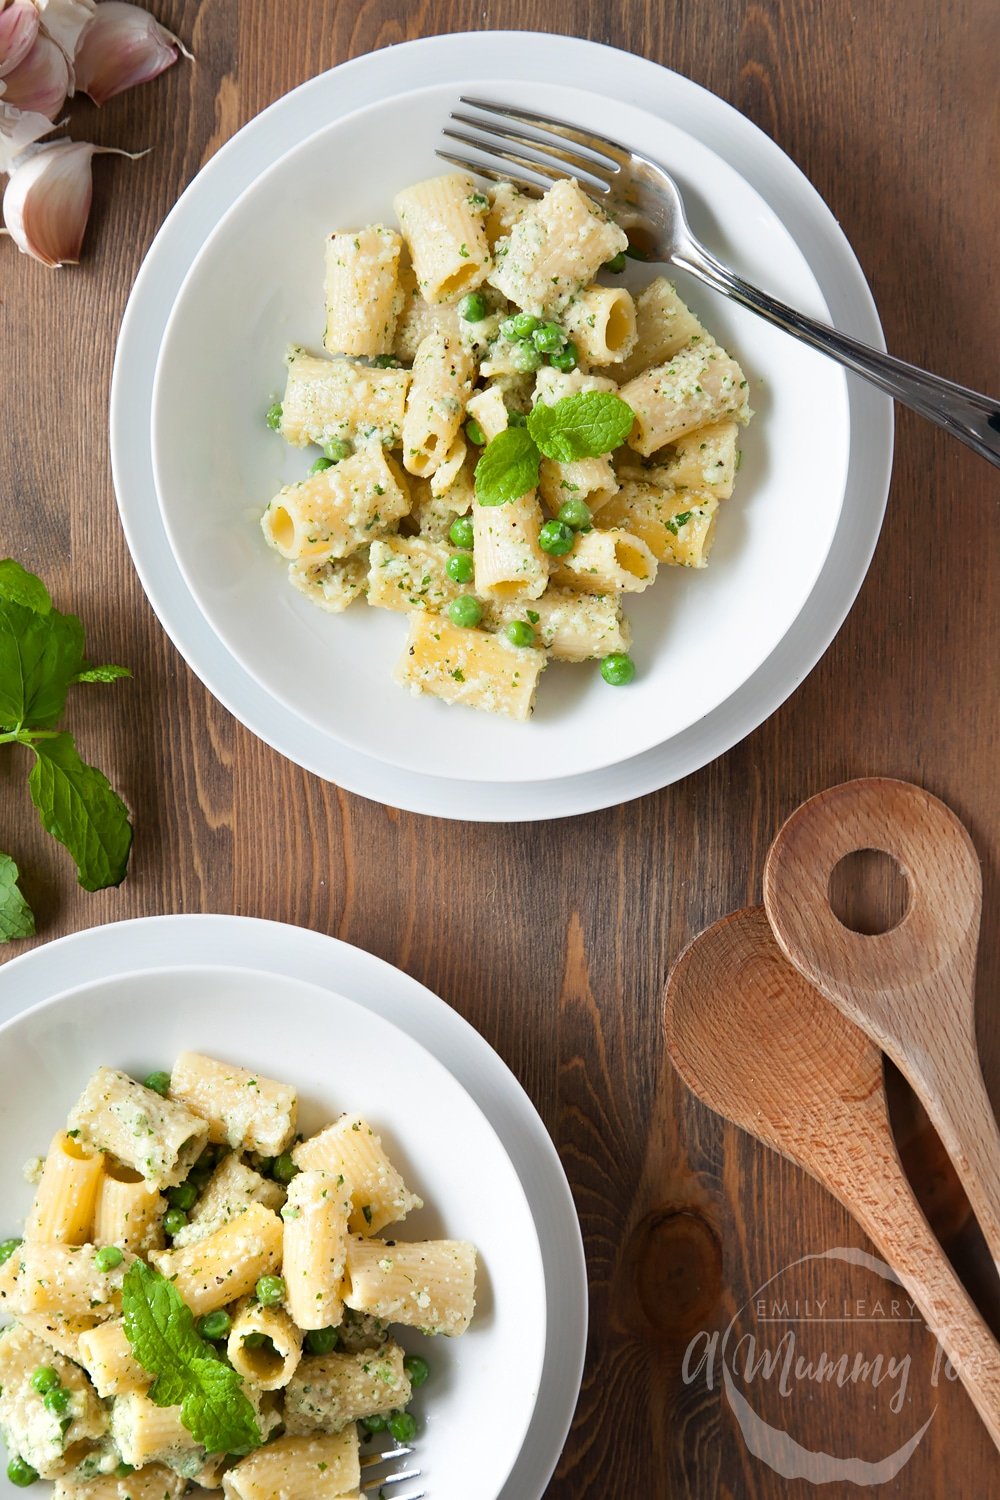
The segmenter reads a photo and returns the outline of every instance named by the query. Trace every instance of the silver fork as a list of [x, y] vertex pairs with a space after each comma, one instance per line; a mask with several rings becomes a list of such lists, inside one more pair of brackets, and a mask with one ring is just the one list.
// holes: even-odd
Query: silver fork
[[437, 150], [437, 156], [493, 181], [509, 181], [533, 196], [540, 196], [545, 184], [571, 177], [629, 234], [630, 250], [641, 260], [673, 264], [861, 376], [897, 400], [956, 436], [988, 461], [1000, 467], [1000, 402], [881, 352], [791, 308], [742, 279], [716, 259], [691, 233], [677, 186], [661, 166], [617, 142], [568, 122], [494, 101], [462, 96], [461, 102], [479, 112], [473, 115], [453, 111], [451, 120], [477, 133], [445, 128], [443, 135], [502, 164], [499, 169], [449, 150]]
[[373, 1452], [361, 1457], [361, 1494], [376, 1497], [384, 1496], [386, 1500], [425, 1500], [426, 1492], [423, 1488], [407, 1489], [405, 1494], [394, 1487], [407, 1481], [418, 1481], [421, 1476], [419, 1468], [404, 1465], [401, 1469], [391, 1470], [391, 1466], [402, 1460], [413, 1458], [414, 1449], [404, 1446], [396, 1446], [381, 1452]]

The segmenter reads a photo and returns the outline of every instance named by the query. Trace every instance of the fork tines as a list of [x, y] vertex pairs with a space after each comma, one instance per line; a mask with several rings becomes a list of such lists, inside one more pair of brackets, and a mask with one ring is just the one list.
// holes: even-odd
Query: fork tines
[[[628, 150], [610, 139], [581, 129], [569, 122], [492, 101], [462, 96], [461, 103], [481, 112], [477, 116], [453, 111], [450, 119], [481, 134], [472, 134], [445, 128], [444, 136], [509, 166], [505, 169], [495, 169], [467, 157], [439, 148], [437, 155], [452, 163], [494, 181], [510, 181], [535, 197], [543, 190], [538, 181], [518, 175], [528, 171], [548, 184], [568, 176], [577, 178], [588, 192], [607, 194], [611, 189], [610, 180], [629, 162]], [[510, 124], [530, 126], [533, 134]]]
[[409, 1489], [404, 1493], [394, 1487], [408, 1481], [418, 1481], [421, 1477], [420, 1469], [411, 1466], [388, 1471], [387, 1467], [413, 1456], [414, 1449], [404, 1446], [397, 1446], [384, 1452], [374, 1452], [361, 1457], [362, 1480], [361, 1487], [362, 1495], [385, 1496], [385, 1500], [424, 1500], [426, 1492], [423, 1488]]

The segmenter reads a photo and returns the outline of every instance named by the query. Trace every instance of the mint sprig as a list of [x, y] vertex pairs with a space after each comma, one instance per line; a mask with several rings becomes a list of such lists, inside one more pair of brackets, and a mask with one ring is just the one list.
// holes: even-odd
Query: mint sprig
[[[100, 771], [81, 760], [70, 733], [56, 729], [63, 714], [69, 689], [75, 683], [109, 682], [130, 674], [126, 668], [109, 665], [90, 666], [85, 661], [85, 634], [79, 618], [55, 609], [44, 583], [11, 558], [0, 561], [0, 744], [21, 744], [32, 752], [35, 762], [28, 779], [29, 791], [44, 827], [67, 848], [76, 865], [80, 884], [90, 891], [119, 884], [126, 872], [132, 837], [128, 810]], [[0, 855], [0, 942], [31, 935], [34, 929], [33, 916], [17, 885], [18, 870], [10, 856]]]
[[156, 1377], [147, 1395], [158, 1407], [181, 1406], [181, 1423], [209, 1453], [242, 1454], [262, 1445], [263, 1440], [254, 1408], [244, 1393], [242, 1379], [198, 1333], [194, 1316], [172, 1283], [139, 1259], [135, 1261], [124, 1276], [122, 1305], [125, 1331], [133, 1354], [146, 1371]]
[[557, 462], [566, 463], [611, 452], [626, 441], [634, 421], [634, 412], [627, 402], [610, 392], [577, 392], [549, 406], [539, 402], [528, 416], [528, 431], [544, 455]]
[[477, 499], [481, 505], [492, 507], [501, 506], [527, 493], [538, 485], [540, 458], [536, 442], [525, 427], [509, 427], [488, 442], [475, 468], [475, 487]]
[[14, 860], [6, 854], [0, 854], [0, 942], [32, 936], [35, 930], [33, 914], [18, 885], [19, 873]]
[[485, 448], [475, 470], [475, 487], [478, 503], [491, 507], [500, 506], [532, 490], [538, 484], [541, 456], [563, 463], [612, 452], [626, 440], [634, 422], [634, 412], [627, 402], [610, 392], [581, 392], [564, 398], [550, 406], [539, 402], [528, 415], [526, 427], [510, 427], [493, 438]]

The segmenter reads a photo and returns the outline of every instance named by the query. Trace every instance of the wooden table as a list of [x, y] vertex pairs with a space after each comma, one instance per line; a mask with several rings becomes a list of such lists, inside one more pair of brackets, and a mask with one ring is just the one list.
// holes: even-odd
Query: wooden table
[[[5, 440], [0, 462], [0, 554], [15, 554], [86, 620], [93, 659], [130, 662], [135, 684], [78, 693], [71, 715], [83, 751], [106, 770], [134, 810], [137, 834], [131, 871], [122, 889], [90, 896], [76, 888], [67, 856], [37, 829], [16, 750], [0, 759], [2, 846], [19, 860], [43, 941], [92, 924], [159, 912], [233, 911], [312, 926], [366, 948], [418, 977], [474, 1023], [521, 1078], [554, 1135], [574, 1189], [587, 1244], [592, 1294], [589, 1360], [576, 1422], [550, 1493], [557, 1500], [632, 1496], [787, 1497], [814, 1493], [749, 1453], [728, 1400], [683, 1358], [692, 1337], [730, 1324], [762, 1347], [792, 1329], [803, 1356], [859, 1350], [912, 1361], [901, 1413], [888, 1408], [900, 1378], [837, 1385], [774, 1375], [740, 1387], [758, 1413], [809, 1449], [880, 1461], [939, 1409], [909, 1463], [885, 1489], [890, 1495], [970, 1497], [1000, 1492], [1000, 1462], [959, 1385], [929, 1387], [934, 1345], [920, 1322], [826, 1323], [806, 1301], [890, 1298], [893, 1290], [863, 1266], [798, 1258], [865, 1242], [842, 1211], [799, 1173], [697, 1107], [670, 1072], [661, 1037], [661, 990], [672, 957], [708, 921], [759, 897], [762, 857], [779, 822], [807, 794], [855, 774], [882, 773], [917, 780], [946, 799], [968, 823], [984, 861], [986, 896], [980, 979], [980, 1036], [989, 1086], [1000, 1090], [1000, 800], [997, 795], [1000, 474], [933, 428], [901, 412], [889, 515], [873, 567], [850, 619], [812, 676], [767, 724], [716, 764], [653, 797], [597, 815], [527, 827], [431, 822], [346, 795], [272, 754], [214, 702], [165, 637], [138, 587], [117, 520], [107, 453], [107, 397], [116, 332], [133, 275], [165, 214], [196, 171], [237, 128], [286, 90], [334, 63], [409, 37], [487, 26], [555, 29], [628, 48], [681, 70], [734, 104], [785, 147], [834, 209], [870, 278], [893, 351], [979, 389], [997, 388], [999, 276], [996, 253], [998, 10], [991, 0], [911, 0], [906, 6], [826, 0], [760, 0], [753, 5], [427, 0], [422, 4], [159, 0], [154, 9], [190, 43], [198, 59], [98, 110], [74, 106], [75, 136], [156, 149], [142, 164], [100, 160], [84, 266], [51, 273], [1, 243]], [[924, 1133], [911, 1154], [972, 1288], [995, 1319], [998, 1289]], [[768, 1306], [738, 1312], [754, 1294], [807, 1321], [763, 1325]], [[483, 1413], [483, 1441], [501, 1413]], [[822, 1493], [856, 1494], [843, 1480]]]

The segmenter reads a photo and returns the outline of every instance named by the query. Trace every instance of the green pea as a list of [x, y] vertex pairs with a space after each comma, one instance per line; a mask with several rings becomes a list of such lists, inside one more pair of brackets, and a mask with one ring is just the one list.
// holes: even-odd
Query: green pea
[[518, 338], [513, 317], [508, 317], [501, 322], [499, 328], [500, 333], [503, 337], [512, 342]]
[[575, 532], [560, 519], [546, 521], [540, 531], [538, 541], [540, 548], [548, 554], [557, 557], [563, 556], [571, 551], [575, 541]]
[[22, 1243], [21, 1238], [10, 1238], [0, 1242], [0, 1265], [5, 1264], [10, 1258], [15, 1251]]
[[474, 544], [474, 525], [470, 516], [458, 516], [452, 523], [449, 530], [449, 539], [454, 546], [465, 549], [472, 549]]
[[172, 1238], [188, 1223], [188, 1216], [184, 1211], [177, 1208], [170, 1208], [164, 1216], [163, 1225], [165, 1233]]
[[28, 1487], [36, 1482], [39, 1476], [35, 1469], [20, 1457], [14, 1457], [8, 1464], [6, 1472], [10, 1482], [17, 1487], [21, 1488]]
[[388, 1430], [396, 1441], [403, 1444], [409, 1443], [415, 1437], [417, 1430], [417, 1422], [411, 1413], [405, 1411], [394, 1412], [388, 1417], [387, 1424]]
[[636, 670], [633, 660], [626, 652], [616, 652], [609, 655], [602, 660], [601, 667], [601, 675], [609, 685], [618, 686], [626, 685], [633, 680]]
[[43, 1404], [47, 1410], [54, 1414], [62, 1416], [67, 1410], [71, 1399], [70, 1393], [59, 1384], [44, 1395]]
[[274, 1159], [271, 1169], [271, 1174], [275, 1181], [288, 1185], [298, 1173], [300, 1169], [294, 1162], [290, 1153], [285, 1152]]
[[485, 296], [479, 291], [470, 293], [463, 297], [458, 306], [459, 315], [464, 321], [475, 323], [482, 321], [487, 315], [488, 308]]
[[375, 357], [372, 362], [374, 367], [383, 369], [400, 368], [401, 364], [400, 360], [391, 354], [382, 354]]
[[409, 1355], [404, 1358], [404, 1370], [408, 1377], [413, 1389], [417, 1389], [427, 1381], [430, 1373], [429, 1363], [419, 1355]]
[[463, 628], [473, 628], [479, 625], [482, 617], [482, 606], [474, 596], [468, 594], [464, 594], [451, 601], [447, 607], [447, 613], [452, 623]]
[[564, 372], [569, 372], [576, 368], [578, 360], [578, 352], [576, 344], [570, 339], [562, 349], [555, 351], [549, 357], [550, 364], [555, 368]]
[[231, 1331], [232, 1321], [228, 1313], [222, 1309], [218, 1309], [202, 1317], [198, 1324], [198, 1329], [204, 1339], [211, 1341], [219, 1341], [226, 1338]]
[[164, 1071], [154, 1071], [147, 1076], [144, 1082], [146, 1088], [162, 1096], [168, 1093], [171, 1081], [171, 1073]]
[[197, 1186], [188, 1181], [168, 1191], [167, 1197], [171, 1206], [186, 1211], [190, 1210], [196, 1201], [198, 1194]]
[[567, 337], [559, 325], [553, 322], [547, 322], [535, 329], [532, 335], [532, 341], [536, 349], [543, 353], [552, 353], [562, 348], [567, 342]]
[[265, 419], [267, 426], [272, 430], [278, 430], [282, 420], [283, 410], [282, 403], [278, 402], [272, 405], [267, 411]]
[[508, 413], [508, 427], [525, 427], [527, 424], [527, 415], [518, 411], [512, 411]]
[[561, 505], [558, 514], [558, 519], [573, 529], [579, 531], [589, 530], [592, 526], [592, 514], [586, 502], [581, 499], [569, 499]]
[[109, 1245], [101, 1248], [97, 1253], [94, 1260], [95, 1268], [102, 1273], [110, 1272], [120, 1266], [124, 1258], [123, 1250], [114, 1245]]
[[463, 584], [471, 581], [474, 574], [474, 563], [467, 551], [450, 556], [446, 564], [446, 571], [449, 578], [458, 583]]
[[334, 460], [325, 456], [321, 456], [314, 461], [309, 470], [309, 474], [312, 475], [326, 470], [334, 465]]
[[307, 1332], [305, 1343], [309, 1352], [318, 1355], [323, 1355], [331, 1352], [337, 1348], [340, 1338], [338, 1330], [333, 1326]]
[[620, 251], [603, 265], [603, 269], [614, 274], [620, 274], [625, 271], [626, 263], [626, 255], [624, 251]]
[[335, 463], [347, 458], [352, 452], [351, 443], [343, 439], [335, 438], [326, 441], [320, 445], [325, 456]]
[[505, 631], [508, 640], [517, 647], [530, 647], [535, 645], [535, 634], [530, 624], [525, 621], [513, 620], [507, 626]]
[[513, 316], [511, 320], [514, 330], [515, 337], [519, 339], [525, 339], [530, 337], [540, 325], [540, 319], [528, 313], [522, 312]]
[[34, 1372], [31, 1378], [31, 1385], [38, 1394], [43, 1395], [60, 1386], [61, 1382], [58, 1372], [52, 1366], [40, 1366]]
[[116, 1477], [124, 1479], [136, 1471], [134, 1466], [123, 1461], [117, 1465], [115, 1472]]
[[511, 350], [511, 362], [517, 370], [523, 373], [528, 373], [539, 369], [543, 361], [543, 357], [534, 344], [525, 340], [514, 344]]
[[387, 1418], [383, 1415], [375, 1414], [362, 1419], [362, 1425], [367, 1431], [369, 1435], [373, 1433], [384, 1431], [387, 1426]]
[[287, 1291], [285, 1279], [279, 1276], [269, 1275], [260, 1278], [256, 1285], [256, 1296], [262, 1306], [269, 1306], [276, 1305], [284, 1301]]
[[470, 441], [475, 445], [480, 447], [485, 446], [487, 440], [479, 423], [474, 417], [469, 417], [465, 425], [465, 432]]
[[244, 1347], [251, 1349], [256, 1349], [262, 1347], [265, 1342], [265, 1336], [262, 1332], [256, 1331], [252, 1331], [242, 1337], [242, 1343]]

